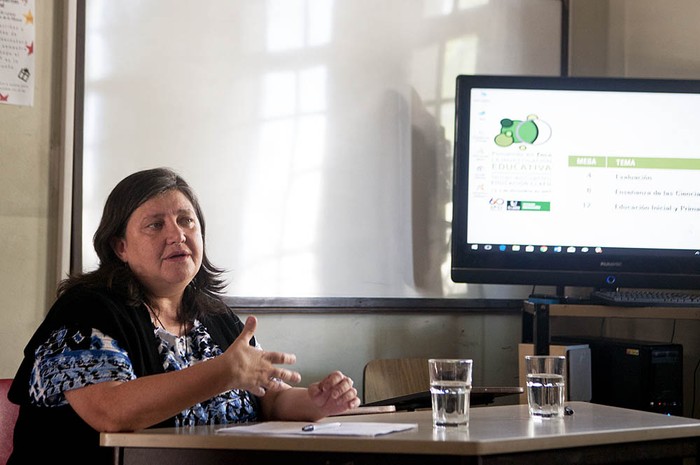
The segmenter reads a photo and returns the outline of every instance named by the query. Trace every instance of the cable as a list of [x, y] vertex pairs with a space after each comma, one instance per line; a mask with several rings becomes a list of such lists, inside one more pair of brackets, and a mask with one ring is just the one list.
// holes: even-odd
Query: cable
[[695, 406], [696, 402], [697, 384], [697, 379], [698, 371], [700, 368], [700, 359], [699, 359], [693, 372], [693, 392], [691, 408], [690, 412], [692, 417], [695, 417]]
[[677, 321], [675, 318], [673, 321], [672, 331], [671, 336], [670, 343], [673, 343], [675, 337], [676, 329], [676, 325]]

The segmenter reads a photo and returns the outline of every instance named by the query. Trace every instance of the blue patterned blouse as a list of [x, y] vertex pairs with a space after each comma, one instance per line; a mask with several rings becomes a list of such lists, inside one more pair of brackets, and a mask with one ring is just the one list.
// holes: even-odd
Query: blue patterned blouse
[[[31, 402], [35, 405], [45, 407], [66, 405], [65, 391], [105, 381], [128, 381], [135, 378], [129, 356], [116, 341], [94, 328], [89, 336], [78, 331], [63, 327], [52, 333], [46, 342], [37, 348], [34, 366], [32, 372], [30, 392]], [[176, 415], [175, 426], [184, 426], [210, 424], [221, 424], [253, 421], [257, 419], [256, 403], [250, 392], [242, 390], [231, 390], [188, 408]], [[159, 349], [166, 372], [175, 371], [220, 355], [222, 351], [212, 340], [204, 325], [195, 319], [192, 329], [186, 335], [178, 337], [160, 328], [155, 328], [155, 334], [160, 342]], [[89, 349], [78, 349], [77, 345], [87, 337], [91, 338]]]

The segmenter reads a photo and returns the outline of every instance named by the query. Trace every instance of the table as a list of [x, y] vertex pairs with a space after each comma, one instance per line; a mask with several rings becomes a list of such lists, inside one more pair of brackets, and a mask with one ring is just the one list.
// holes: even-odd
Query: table
[[433, 430], [430, 410], [328, 418], [324, 421], [365, 421], [417, 423], [418, 427], [412, 430], [374, 437], [234, 435], [215, 434], [217, 426], [207, 426], [149, 429], [136, 432], [101, 433], [101, 446], [115, 447], [115, 464], [132, 465], [183, 464], [187, 463], [212, 464], [234, 463], [241, 464], [287, 463], [320, 464], [477, 464], [555, 463], [559, 464], [590, 463], [642, 463], [646, 460], [658, 460], [653, 463], [680, 463], [681, 458], [693, 458], [700, 464], [700, 420], [580, 402], [570, 402], [575, 413], [560, 420], [538, 420], [529, 418], [526, 405], [476, 407], [471, 409], [469, 427], [464, 431], [444, 432]]

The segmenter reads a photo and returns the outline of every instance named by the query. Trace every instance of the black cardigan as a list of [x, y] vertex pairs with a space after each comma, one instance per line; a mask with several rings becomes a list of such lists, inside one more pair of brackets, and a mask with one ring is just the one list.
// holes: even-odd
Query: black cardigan
[[[21, 406], [14, 433], [14, 451], [7, 465], [42, 463], [47, 456], [69, 464], [112, 464], [112, 449], [99, 446], [99, 433], [82, 420], [70, 406], [54, 407], [36, 407], [29, 404], [30, 377], [34, 362], [34, 353], [38, 346], [46, 342], [51, 332], [62, 326], [77, 327], [84, 334], [89, 335], [93, 327], [115, 339], [128, 354], [136, 377], [164, 372], [161, 357], [158, 351], [159, 342], [155, 336], [149, 313], [145, 306], [134, 308], [126, 305], [125, 300], [106, 289], [87, 289], [83, 287], [76, 287], [68, 291], [57, 300], [25, 348], [23, 360], [16, 374], [8, 395], [9, 400]], [[227, 307], [222, 313], [200, 317], [213, 340], [223, 351], [236, 339], [243, 327], [243, 322]], [[155, 426], [175, 426], [173, 417]], [[89, 338], [85, 338], [84, 345], [89, 345]]]

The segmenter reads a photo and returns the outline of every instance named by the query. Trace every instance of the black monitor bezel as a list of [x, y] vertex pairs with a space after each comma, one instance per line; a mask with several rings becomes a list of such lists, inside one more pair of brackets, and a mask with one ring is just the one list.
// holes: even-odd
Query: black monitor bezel
[[470, 94], [472, 88], [507, 88], [641, 92], [700, 93], [700, 80], [594, 77], [459, 75], [456, 80], [454, 157], [451, 261], [451, 277], [455, 283], [512, 284], [591, 287], [598, 289], [640, 288], [667, 289], [700, 289], [700, 259], [688, 253], [658, 249], [619, 249], [607, 250], [603, 260], [598, 255], [506, 254], [475, 252], [466, 247], [468, 177]]

